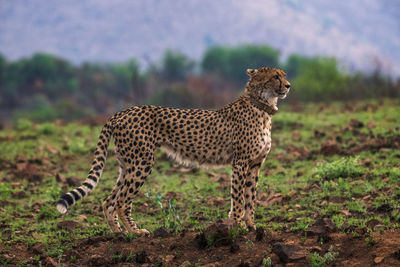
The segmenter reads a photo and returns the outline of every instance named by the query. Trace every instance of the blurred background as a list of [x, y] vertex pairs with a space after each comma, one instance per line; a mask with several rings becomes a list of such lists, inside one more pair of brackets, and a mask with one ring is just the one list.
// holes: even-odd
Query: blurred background
[[205, 0], [142, 0], [130, 1], [86, 0], [52, 1], [0, 0], [0, 120], [4, 123], [24, 117], [35, 121], [48, 121], [58, 119], [69, 121], [99, 114], [109, 114], [129, 106], [141, 104], [151, 104], [177, 107], [216, 108], [233, 101], [244, 89], [247, 78], [244, 70], [264, 66], [282, 67], [287, 73], [293, 88], [285, 103], [294, 104], [316, 101], [353, 101], [357, 99], [400, 97], [400, 1], [394, 0], [310, 1], [290, 0], [219, 1]]

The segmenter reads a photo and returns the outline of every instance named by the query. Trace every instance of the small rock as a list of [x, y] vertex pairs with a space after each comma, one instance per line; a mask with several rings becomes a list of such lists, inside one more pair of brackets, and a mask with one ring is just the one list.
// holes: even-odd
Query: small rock
[[164, 261], [166, 265], [170, 265], [173, 260], [175, 257], [174, 255], [169, 255], [165, 256], [165, 257]]
[[46, 250], [46, 246], [42, 243], [41, 242], [37, 242], [32, 248], [32, 250], [35, 254], [44, 255]]
[[204, 233], [206, 240], [208, 240], [212, 242], [212, 244], [207, 244], [210, 245], [219, 246], [223, 245], [227, 245], [231, 244], [232, 241], [231, 236], [231, 230], [233, 226], [233, 222], [229, 220], [224, 219], [220, 219], [213, 223], [206, 227], [205, 231], [204, 229]]
[[57, 224], [58, 227], [62, 229], [65, 229], [70, 231], [75, 229], [76, 228], [82, 224], [76, 221], [68, 220], [65, 221], [62, 221]]
[[329, 202], [336, 203], [343, 203], [347, 201], [348, 199], [346, 197], [338, 196], [329, 196], [328, 199]]
[[79, 186], [81, 183], [80, 179], [78, 177], [72, 176], [73, 177], [69, 177], [66, 179], [66, 183], [70, 186], [72, 187]]
[[87, 216], [83, 214], [79, 214], [77, 217], [77, 219], [79, 219], [81, 221], [87, 222]]
[[28, 181], [33, 182], [41, 182], [43, 178], [43, 176], [41, 175], [36, 174], [32, 174], [32, 175], [28, 177]]
[[45, 148], [46, 148], [47, 151], [54, 155], [58, 154], [58, 152], [52, 145], [48, 144], [47, 144]]
[[225, 202], [225, 200], [221, 197], [212, 197], [208, 199], [207, 204], [211, 206], [219, 206], [224, 204]]
[[286, 263], [290, 261], [294, 261], [298, 260], [303, 259], [308, 255], [307, 251], [301, 247], [294, 245], [287, 244], [281, 243], [277, 243], [273, 245], [273, 249], [272, 250], [274, 253], [278, 255], [281, 260], [282, 261]]
[[3, 230], [3, 232], [1, 234], [4, 239], [8, 240], [12, 240], [12, 235], [13, 231], [9, 230]]
[[264, 228], [260, 227], [256, 229], [256, 241], [262, 241], [262, 238], [263, 240], [265, 234], [264, 232]]
[[45, 266], [52, 267], [57, 267], [57, 263], [56, 262], [53, 258], [49, 257], [48, 256], [45, 260]]
[[371, 195], [367, 195], [363, 197], [362, 200], [365, 200], [363, 201], [370, 199], [371, 197]]
[[341, 210], [341, 213], [346, 216], [351, 216], [351, 214], [349, 210]]
[[368, 231], [367, 227], [363, 227], [361, 228], [357, 228], [353, 230], [361, 236], [367, 233]]
[[377, 264], [381, 263], [384, 259], [384, 257], [375, 257], [374, 259], [374, 263]]
[[14, 189], [17, 188], [21, 187], [22, 184], [19, 182], [12, 182], [11, 185]]
[[199, 248], [206, 248], [208, 244], [207, 245], [207, 241], [204, 233], [200, 233], [202, 234], [197, 235], [195, 239], [196, 242]]
[[136, 262], [140, 264], [146, 263], [148, 259], [147, 258], [147, 254], [144, 250], [142, 251], [136, 255]]
[[94, 265], [100, 266], [103, 262], [103, 259], [104, 257], [100, 255], [96, 254], [95, 254], [91, 256], [90, 257], [90, 262]]
[[25, 191], [17, 191], [19, 192], [14, 192], [12, 195], [13, 198], [20, 199], [25, 198], [27, 195]]
[[267, 207], [277, 203], [281, 203], [284, 199], [285, 196], [279, 193], [273, 193], [265, 199], [266, 198], [260, 198], [259, 201], [257, 201], [259, 205]]
[[310, 251], [313, 252], [322, 252], [322, 248], [319, 246], [314, 246], [310, 248]]
[[293, 197], [297, 194], [297, 190], [294, 189], [290, 191], [289, 190], [288, 195], [289, 197]]
[[318, 130], [314, 130], [314, 135], [316, 138], [320, 138], [325, 136], [326, 135], [325, 132], [322, 132]]
[[300, 132], [296, 131], [292, 133], [292, 139], [295, 140], [300, 140], [301, 139], [301, 135]]
[[330, 155], [341, 154], [341, 149], [337, 142], [333, 140], [328, 140], [322, 144], [320, 151], [321, 154], [328, 156]]
[[351, 119], [349, 125], [355, 128], [360, 128], [364, 127], [364, 123], [360, 121], [357, 119]]
[[376, 219], [372, 219], [367, 222], [366, 223], [367, 226], [373, 229], [374, 229], [375, 226], [380, 224], [380, 221]]
[[393, 209], [393, 207], [389, 206], [391, 205], [386, 203], [381, 205], [377, 208], [378, 213], [379, 212], [391, 212]]
[[219, 267], [222, 265], [218, 262], [213, 262], [215, 263], [204, 264], [206, 265], [202, 265], [199, 267]]
[[164, 227], [161, 227], [159, 228], [155, 230], [154, 230], [153, 234], [155, 238], [161, 237], [162, 238], [168, 237], [169, 235], [169, 234], [168, 230]]
[[190, 267], [191, 265], [192, 264], [188, 261], [184, 261], [179, 267]]
[[370, 129], [374, 128], [378, 125], [374, 122], [368, 122], [367, 127]]
[[395, 259], [400, 260], [400, 250], [398, 250], [392, 254], [394, 258], [397, 258]]
[[374, 225], [374, 230], [377, 231], [384, 230], [385, 229], [385, 225], [379, 224], [375, 226]]
[[324, 226], [320, 225], [315, 225], [308, 227], [306, 230], [307, 235], [314, 236], [312, 235], [317, 235], [317, 236], [325, 234], [326, 230], [326, 228]]
[[42, 157], [42, 159], [41, 160], [44, 165], [51, 165], [52, 162], [51, 161], [49, 157]]
[[311, 236], [315, 235], [320, 236], [322, 236], [328, 234], [329, 232], [333, 232], [337, 230], [337, 228], [335, 224], [328, 218], [324, 218], [317, 221], [311, 226], [306, 229], [306, 233]]
[[63, 174], [59, 173], [57, 173], [56, 176], [56, 181], [59, 182], [66, 183], [66, 178]]
[[230, 252], [232, 253], [236, 253], [240, 248], [238, 244], [236, 243], [232, 243], [230, 248]]

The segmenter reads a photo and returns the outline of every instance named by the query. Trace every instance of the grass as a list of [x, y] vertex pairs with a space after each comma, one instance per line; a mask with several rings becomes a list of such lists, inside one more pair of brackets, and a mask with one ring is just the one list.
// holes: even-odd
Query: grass
[[321, 256], [316, 252], [313, 253], [310, 258], [310, 267], [322, 267], [332, 262], [338, 257], [338, 253], [333, 251], [333, 248], [331, 247], [328, 252]]
[[345, 178], [348, 177], [354, 178], [359, 176], [365, 172], [360, 166], [358, 162], [358, 158], [354, 157], [343, 157], [338, 159], [331, 162], [319, 162], [316, 167], [314, 175], [319, 179], [325, 179], [330, 180], [335, 179], [341, 177]]
[[[258, 191], [260, 197], [279, 192], [284, 200], [270, 205], [257, 205], [255, 213], [257, 226], [276, 231], [304, 231], [319, 218], [330, 217], [341, 231], [350, 232], [359, 227], [366, 227], [369, 220], [377, 219], [388, 229], [400, 228], [400, 152], [395, 148], [365, 149], [353, 155], [324, 155], [319, 152], [323, 143], [328, 140], [337, 140], [338, 135], [342, 140], [338, 143], [345, 152], [353, 147], [378, 138], [391, 138], [399, 135], [400, 118], [396, 116], [400, 100], [385, 100], [383, 104], [373, 101], [352, 103], [352, 110], [348, 110], [346, 104], [336, 103], [329, 105], [307, 105], [302, 112], [292, 112], [289, 107], [282, 107], [274, 118], [272, 135], [273, 147], [260, 172]], [[105, 169], [98, 186], [92, 194], [71, 208], [65, 216], [55, 210], [55, 203], [62, 193], [74, 188], [56, 179], [57, 174], [82, 180], [86, 177], [101, 126], [92, 127], [75, 123], [63, 125], [59, 123], [35, 124], [27, 120], [18, 120], [13, 128], [0, 130], [0, 224], [2, 228], [1, 241], [6, 249], [19, 241], [30, 248], [40, 241], [45, 245], [49, 256], [57, 258], [67, 249], [75, 245], [76, 240], [110, 233], [102, 214], [101, 204], [111, 191], [116, 179], [118, 169], [111, 145]], [[162, 226], [177, 232], [184, 230], [201, 230], [209, 223], [219, 218], [226, 218], [229, 210], [229, 181], [222, 183], [212, 177], [225, 177], [230, 174], [230, 166], [215, 170], [183, 168], [164, 158], [163, 152], [159, 151], [154, 169], [133, 204], [133, 219], [142, 227], [152, 231]], [[80, 222], [75, 229], [68, 231], [57, 226], [62, 220], [72, 220]], [[310, 260], [316, 265], [329, 262], [330, 255], [313, 255]], [[364, 126], [355, 130], [348, 127], [351, 119], [362, 121]], [[364, 109], [365, 105], [378, 105], [378, 109], [372, 112]], [[375, 122], [377, 127], [367, 127], [369, 122]], [[0, 257], [0, 263], [8, 260]], [[212, 201], [218, 198], [224, 201]], [[87, 218], [82, 220], [81, 214]]]

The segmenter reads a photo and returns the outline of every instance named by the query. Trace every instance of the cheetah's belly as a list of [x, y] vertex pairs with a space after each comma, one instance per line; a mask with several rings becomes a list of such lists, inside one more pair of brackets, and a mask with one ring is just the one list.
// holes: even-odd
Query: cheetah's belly
[[203, 166], [210, 167], [215, 167], [223, 165], [226, 165], [231, 163], [233, 159], [233, 148], [229, 145], [223, 146], [218, 149], [214, 150], [207, 150], [207, 152], [203, 149], [192, 149], [187, 152], [183, 149], [176, 149], [174, 146], [167, 144], [162, 145], [162, 146], [168, 155], [179, 163], [187, 165]]

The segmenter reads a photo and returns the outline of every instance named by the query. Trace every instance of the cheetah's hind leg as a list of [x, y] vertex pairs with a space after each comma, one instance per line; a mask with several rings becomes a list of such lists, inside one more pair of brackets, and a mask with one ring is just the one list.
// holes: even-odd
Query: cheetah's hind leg
[[137, 162], [140, 164], [131, 164], [127, 165], [127, 171], [124, 184], [120, 196], [118, 200], [118, 204], [117, 208], [119, 216], [121, 220], [128, 232], [141, 235], [149, 235], [149, 232], [145, 229], [139, 229], [134, 221], [132, 217], [132, 203], [133, 199], [139, 191], [143, 185], [146, 179], [151, 172], [154, 162], [154, 156], [152, 152], [148, 152], [149, 157], [143, 158], [135, 158], [132, 162]]
[[122, 232], [123, 230], [120, 225], [118, 220], [117, 205], [117, 199], [119, 198], [121, 191], [121, 186], [124, 182], [125, 178], [125, 167], [122, 161], [118, 160], [120, 165], [119, 171], [119, 175], [116, 183], [112, 191], [112, 192], [103, 203], [102, 208], [103, 208], [103, 212], [107, 221], [108, 224], [112, 231], [117, 232]]

